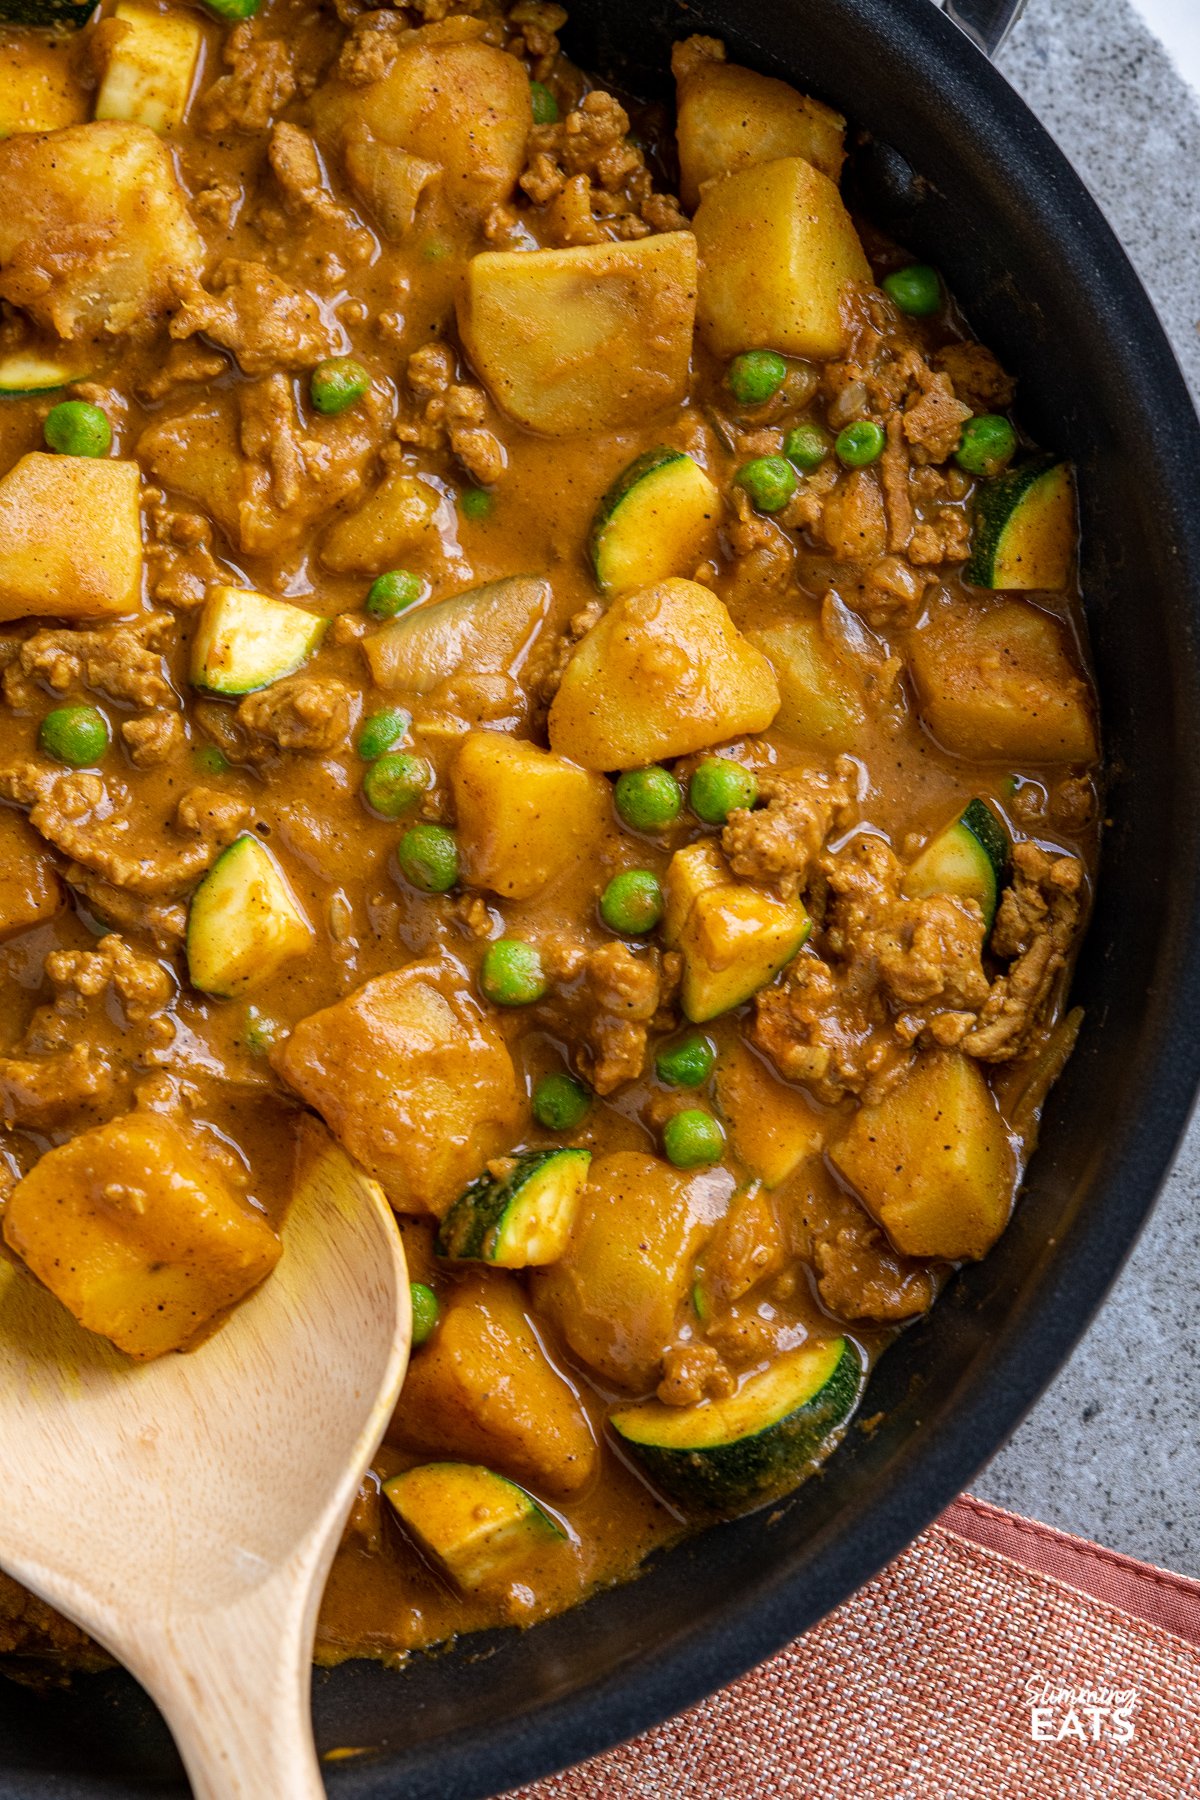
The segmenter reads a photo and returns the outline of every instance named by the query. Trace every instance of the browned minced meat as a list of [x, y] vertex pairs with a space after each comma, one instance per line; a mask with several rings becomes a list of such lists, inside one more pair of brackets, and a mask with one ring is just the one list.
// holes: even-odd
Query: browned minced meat
[[226, 39], [222, 55], [228, 72], [213, 82], [200, 99], [199, 115], [203, 128], [214, 136], [231, 129], [250, 132], [266, 130], [274, 115], [285, 107], [297, 91], [292, 53], [282, 40], [257, 37], [253, 21], [246, 21], [236, 26]]
[[637, 954], [623, 944], [611, 942], [588, 952], [583, 962], [579, 1009], [582, 1015], [579, 1060], [581, 1070], [598, 1094], [605, 1095], [641, 1075], [645, 1064], [650, 1024], [659, 1012], [664, 997], [659, 958], [652, 952]]
[[613, 95], [594, 89], [560, 120], [532, 128], [526, 167], [518, 180], [523, 193], [544, 211], [544, 235], [549, 242], [565, 245], [594, 243], [613, 238], [637, 238], [654, 232], [688, 229], [688, 222], [674, 197], [656, 192], [641, 149], [629, 140], [629, 116]]
[[958, 1040], [964, 1052], [986, 1061], [1008, 1061], [1022, 1054], [1042, 1020], [1058, 979], [1064, 971], [1077, 932], [1083, 901], [1084, 868], [1078, 858], [1047, 851], [1030, 841], [1013, 847], [1013, 884], [1002, 895], [990, 946], [997, 957], [1014, 959], [1007, 973], [995, 982], [973, 1028]]
[[0, 1570], [0, 1655], [47, 1661], [81, 1670], [91, 1670], [109, 1666], [111, 1660], [77, 1627], [6, 1575]]
[[854, 766], [846, 759], [831, 773], [815, 769], [792, 769], [766, 774], [760, 779], [759, 793], [765, 804], [752, 810], [739, 809], [732, 813], [722, 832], [722, 845], [735, 874], [749, 880], [774, 883], [786, 897], [806, 887], [830, 832], [842, 823], [853, 794]]
[[502, 475], [508, 462], [496, 414], [482, 388], [456, 379], [456, 359], [450, 347], [438, 339], [413, 352], [407, 363], [408, 385], [417, 403], [415, 415], [400, 422], [395, 430], [399, 441], [432, 450], [444, 446], [461, 462], [477, 485], [492, 486]]
[[112, 796], [102, 778], [90, 771], [40, 777], [43, 790], [30, 810], [30, 823], [58, 850], [114, 886], [151, 899], [182, 894], [205, 872], [219, 850], [232, 841], [247, 819], [247, 803], [238, 797], [194, 788], [179, 801], [172, 820], [156, 823], [146, 820], [132, 821], [128, 807]]
[[200, 334], [234, 355], [244, 373], [258, 376], [279, 368], [307, 368], [329, 355], [336, 346], [313, 298], [290, 285], [262, 263], [230, 258], [216, 266], [209, 293], [192, 283], [182, 286], [183, 304], [170, 321], [171, 336], [179, 341]]
[[4, 699], [16, 711], [40, 711], [44, 703], [44, 687], [61, 694], [83, 686], [141, 708], [173, 708], [179, 703], [164, 669], [162, 650], [174, 639], [175, 621], [166, 613], [151, 613], [135, 624], [41, 629], [22, 640], [0, 645]]
[[284, 679], [242, 700], [237, 709], [237, 722], [246, 732], [251, 753], [276, 749], [294, 752], [327, 753], [344, 743], [350, 726], [350, 697], [344, 683], [333, 677], [299, 676]]

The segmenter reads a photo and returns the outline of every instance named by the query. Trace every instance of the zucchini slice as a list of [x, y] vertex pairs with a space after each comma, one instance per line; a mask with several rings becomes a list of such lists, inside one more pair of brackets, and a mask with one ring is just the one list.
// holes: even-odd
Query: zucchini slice
[[977, 901], [983, 911], [986, 930], [990, 931], [995, 916], [1001, 888], [1008, 877], [1011, 849], [1008, 832], [996, 813], [983, 799], [973, 798], [956, 820], [935, 835], [913, 862], [903, 884], [908, 897], [919, 898], [934, 894], [948, 894]]
[[618, 593], [675, 576], [691, 576], [714, 538], [721, 503], [717, 490], [698, 464], [684, 452], [660, 446], [643, 454], [625, 469], [601, 500], [590, 533], [589, 552], [597, 584], [604, 594]]
[[144, 125], [163, 135], [183, 124], [203, 43], [200, 23], [185, 11], [160, 12], [131, 0], [119, 0], [112, 15], [125, 28], [109, 56], [96, 100], [95, 119], [116, 119]]
[[78, 29], [84, 25], [96, 9], [99, 0], [0, 0], [0, 24], [49, 29]]
[[1067, 584], [1076, 537], [1076, 509], [1071, 465], [1051, 458], [1035, 458], [999, 477], [981, 484], [976, 497], [972, 550], [964, 572], [966, 581], [978, 587], [1001, 590], [1061, 590]]
[[557, 1261], [566, 1251], [591, 1161], [591, 1151], [570, 1148], [531, 1151], [517, 1157], [508, 1173], [498, 1178], [485, 1173], [468, 1186], [442, 1222], [437, 1239], [437, 1253], [447, 1259], [484, 1261], [505, 1268], [543, 1266]]
[[383, 1492], [418, 1547], [466, 1593], [506, 1580], [534, 1557], [566, 1541], [563, 1529], [523, 1488], [480, 1465], [446, 1462], [415, 1467], [383, 1483]]
[[290, 603], [251, 590], [220, 584], [209, 590], [192, 647], [191, 681], [200, 690], [223, 696], [239, 696], [262, 688], [298, 670], [317, 647], [329, 621]]
[[779, 1357], [764, 1370], [748, 1377], [731, 1397], [677, 1408], [653, 1399], [613, 1413], [610, 1421], [621, 1442], [632, 1452], [654, 1484], [689, 1510], [736, 1513], [764, 1502], [794, 1484], [836, 1430], [845, 1424], [856, 1406], [863, 1383], [863, 1365], [856, 1344], [840, 1336], [832, 1341], [806, 1344]]
[[73, 382], [86, 379], [85, 372], [73, 368], [56, 358], [33, 352], [14, 352], [0, 359], [0, 397], [7, 398], [31, 397], [59, 390]]
[[311, 949], [314, 933], [271, 854], [255, 836], [244, 833], [220, 854], [194, 893], [189, 910], [186, 951], [190, 981], [200, 991], [223, 999], [239, 995], [269, 979], [284, 962]]

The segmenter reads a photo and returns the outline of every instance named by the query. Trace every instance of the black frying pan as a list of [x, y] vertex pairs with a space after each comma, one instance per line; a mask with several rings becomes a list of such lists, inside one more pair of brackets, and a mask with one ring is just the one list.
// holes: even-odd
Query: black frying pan
[[[579, 62], [637, 92], [662, 92], [670, 39], [701, 30], [724, 36], [733, 57], [823, 95], [875, 136], [856, 173], [867, 210], [907, 246], [940, 265], [982, 337], [1019, 376], [1022, 414], [1038, 440], [1073, 455], [1080, 469], [1085, 584], [1113, 784], [1101, 882], [1074, 994], [1088, 1009], [1080, 1044], [1048, 1107], [1042, 1144], [1012, 1227], [985, 1262], [962, 1273], [930, 1316], [902, 1336], [875, 1373], [867, 1409], [886, 1418], [870, 1438], [853, 1433], [824, 1471], [780, 1510], [720, 1527], [660, 1558], [642, 1579], [526, 1634], [497, 1634], [397, 1674], [363, 1663], [316, 1677], [314, 1695], [320, 1745], [378, 1746], [372, 1754], [329, 1767], [330, 1793], [345, 1800], [451, 1800], [493, 1793], [618, 1741], [716, 1688], [800, 1633], [897, 1553], [989, 1459], [1067, 1356], [1131, 1246], [1168, 1166], [1200, 1075], [1200, 960], [1197, 911], [1200, 796], [1200, 430], [1179, 373], [1146, 297], [1094, 204], [1046, 134], [965, 35], [923, 0], [631, 0], [575, 0], [565, 45]], [[0, 1794], [18, 1800], [99, 1800], [105, 1795], [181, 1796], [180, 1769], [159, 1718], [129, 1679], [114, 1673], [41, 1699], [0, 1682]], [[1015, 0], [958, 0], [957, 13], [991, 43], [1016, 9]]]

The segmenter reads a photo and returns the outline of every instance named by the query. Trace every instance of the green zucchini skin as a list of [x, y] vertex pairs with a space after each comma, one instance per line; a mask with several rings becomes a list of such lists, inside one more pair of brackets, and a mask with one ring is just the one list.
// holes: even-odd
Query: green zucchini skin
[[[436, 1253], [445, 1259], [482, 1261], [503, 1267], [524, 1267], [556, 1260], [565, 1248], [591, 1160], [591, 1151], [571, 1147], [529, 1151], [517, 1157], [511, 1170], [498, 1180], [485, 1172], [464, 1190], [443, 1220], [437, 1236]], [[530, 1231], [538, 1235], [538, 1245], [531, 1248]]]
[[599, 502], [589, 535], [587, 551], [597, 585], [603, 594], [614, 594], [637, 585], [667, 578], [674, 573], [688, 572], [720, 510], [719, 496], [704, 472], [688, 453], [661, 445], [644, 452], [619, 474]]
[[77, 30], [85, 24], [96, 9], [99, 0], [0, 0], [0, 23], [12, 25], [47, 29], [51, 28]]
[[[730, 1516], [753, 1509], [793, 1487], [834, 1432], [849, 1419], [859, 1400], [865, 1375], [860, 1351], [851, 1339], [838, 1338], [831, 1347], [830, 1364], [815, 1391], [800, 1384], [783, 1414], [716, 1444], [690, 1446], [647, 1442], [658, 1403], [652, 1402], [614, 1413], [609, 1420], [623, 1447], [634, 1456], [653, 1485], [690, 1512]], [[698, 1429], [712, 1402], [688, 1409], [662, 1408], [663, 1414], [686, 1412], [696, 1417]], [[752, 1377], [740, 1393], [751, 1387], [766, 1377]]]
[[983, 912], [986, 930], [991, 931], [1001, 890], [1010, 875], [1011, 845], [1007, 830], [989, 804], [976, 796], [969, 802], [957, 819], [934, 837], [912, 864], [904, 889], [912, 898], [943, 892], [977, 900]]
[[1039, 504], [1038, 485], [1050, 474], [1063, 466], [1060, 458], [1044, 455], [1030, 460], [989, 481], [981, 483], [976, 499], [971, 553], [964, 570], [964, 580], [973, 585], [986, 588], [1003, 588], [1006, 584], [998, 573], [1005, 551], [1005, 541], [1009, 533], [1018, 526], [1026, 509]]

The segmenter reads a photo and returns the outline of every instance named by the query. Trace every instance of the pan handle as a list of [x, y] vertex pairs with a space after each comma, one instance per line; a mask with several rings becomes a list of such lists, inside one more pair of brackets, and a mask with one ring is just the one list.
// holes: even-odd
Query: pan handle
[[944, 10], [979, 46], [988, 55], [993, 57], [1024, 8], [1026, 0], [944, 0]]

